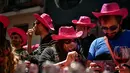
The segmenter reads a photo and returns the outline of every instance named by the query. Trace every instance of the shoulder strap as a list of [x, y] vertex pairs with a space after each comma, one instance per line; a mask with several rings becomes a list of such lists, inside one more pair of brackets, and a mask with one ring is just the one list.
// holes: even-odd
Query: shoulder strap
[[119, 63], [115, 60], [114, 55], [112, 51], [111, 47], [108, 41], [108, 39], [105, 35], [104, 38], [104, 39], [109, 51], [112, 57], [114, 62], [115, 62], [116, 65], [119, 65]]

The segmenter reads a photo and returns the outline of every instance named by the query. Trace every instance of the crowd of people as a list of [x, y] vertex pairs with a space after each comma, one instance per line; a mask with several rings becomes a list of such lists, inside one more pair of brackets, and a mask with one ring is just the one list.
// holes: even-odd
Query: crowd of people
[[[31, 28], [26, 32], [22, 29], [17, 27], [7, 28], [10, 23], [8, 17], [3, 15], [0, 15], [0, 65], [0, 73], [130, 73], [130, 60], [129, 62], [130, 54], [130, 31], [122, 28], [121, 26], [123, 21], [128, 15], [128, 10], [125, 8], [120, 8], [118, 4], [114, 2], [110, 3], [104, 3], [102, 7], [100, 12], [92, 12], [92, 13], [97, 19], [102, 31], [103, 31], [105, 35], [101, 37], [97, 38], [92, 34], [90, 32], [96, 25], [96, 23], [92, 23], [90, 17], [86, 16], [82, 16], [77, 20], [72, 20], [72, 23], [76, 26], [61, 26], [58, 31], [58, 34], [53, 33], [56, 31], [53, 25], [53, 21], [49, 14], [44, 13], [41, 15], [35, 13], [34, 15], [33, 15], [36, 20], [34, 22], [34, 26]], [[40, 44], [32, 45], [33, 34], [40, 36], [41, 38]], [[6, 31], [10, 37], [10, 41], [6, 39]], [[116, 53], [114, 52], [118, 52], [119, 53], [118, 58]], [[119, 49], [117, 50], [115, 51], [115, 49]], [[119, 50], [121, 49], [122, 51]]]

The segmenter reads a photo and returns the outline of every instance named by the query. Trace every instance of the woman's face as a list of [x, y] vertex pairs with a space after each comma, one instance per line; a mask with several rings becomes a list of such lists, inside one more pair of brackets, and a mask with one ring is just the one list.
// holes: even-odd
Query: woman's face
[[75, 49], [77, 46], [77, 44], [75, 40], [73, 39], [66, 39], [65, 41], [64, 39], [64, 43], [63, 46], [64, 50], [68, 52], [71, 51], [75, 50]]

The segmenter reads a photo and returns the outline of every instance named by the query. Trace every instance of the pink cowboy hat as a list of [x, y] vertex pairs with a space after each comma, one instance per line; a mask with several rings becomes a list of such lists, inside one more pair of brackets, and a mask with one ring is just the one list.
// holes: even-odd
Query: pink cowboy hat
[[87, 16], [80, 16], [79, 20], [72, 20], [72, 24], [73, 23], [76, 25], [83, 26], [87, 26], [91, 28], [93, 28], [97, 25], [93, 23], [91, 23], [91, 19]]
[[119, 5], [117, 3], [113, 2], [114, 3], [107, 3], [103, 4], [102, 8], [100, 12], [92, 12], [94, 15], [95, 16], [98, 18], [101, 16], [108, 15], [119, 15], [123, 17], [123, 19], [126, 18], [127, 14], [128, 16], [128, 10], [126, 8], [122, 8], [120, 9]]
[[4, 25], [4, 28], [6, 28], [10, 23], [9, 19], [7, 19], [9, 18], [1, 14], [0, 15], [0, 23], [1, 21]]
[[73, 26], [62, 26], [59, 28], [59, 32], [58, 35], [52, 35], [52, 39], [54, 40], [67, 39], [71, 39], [80, 37], [83, 33], [82, 31], [77, 32], [75, 31]]
[[43, 25], [49, 29], [54, 30], [54, 28], [52, 22], [53, 21], [49, 15], [45, 13], [43, 13], [40, 17], [40, 15], [35, 13], [34, 16], [36, 19], [40, 21]]
[[22, 45], [22, 46], [26, 44], [27, 40], [27, 36], [25, 32], [23, 32], [25, 31], [21, 29], [16, 27], [13, 27], [7, 30], [9, 36], [11, 37], [12, 33], [14, 33], [14, 32], [20, 35], [21, 36], [23, 41], [21, 45]]

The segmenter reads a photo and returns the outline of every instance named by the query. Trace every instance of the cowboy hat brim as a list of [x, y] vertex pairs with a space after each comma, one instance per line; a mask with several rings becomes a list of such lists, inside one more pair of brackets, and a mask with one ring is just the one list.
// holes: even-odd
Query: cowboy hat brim
[[75, 34], [73, 35], [52, 35], [52, 39], [55, 40], [56, 40], [69, 39], [73, 39], [81, 37], [83, 33], [83, 31], [80, 31]]
[[104, 11], [104, 13], [96, 12], [92, 12], [94, 15], [95, 16], [98, 18], [105, 15], [119, 15], [123, 17], [123, 19], [127, 17], [128, 13], [128, 10], [126, 8], [122, 8], [118, 10], [110, 11], [105, 13]]
[[8, 17], [5, 16], [0, 14], [0, 23], [1, 21], [4, 25], [4, 29], [5, 28], [10, 24]]
[[35, 14], [32, 15], [38, 20], [45, 26], [49, 29], [54, 30], [54, 27], [50, 25], [54, 25], [52, 23], [50, 24], [47, 23], [46, 19], [40, 17], [40, 15], [35, 13]]
[[78, 22], [78, 20], [72, 20], [72, 23], [76, 25], [82, 26], [86, 26], [87, 28], [87, 26], [91, 28], [93, 28], [97, 25], [93, 23], [88, 23]]
[[14, 27], [7, 30], [7, 31], [10, 38], [11, 38], [12, 33], [14, 33], [14, 32], [20, 35], [23, 41], [21, 45], [22, 45], [22, 46], [26, 44], [27, 40], [27, 36], [25, 32], [24, 31], [24, 30]]

